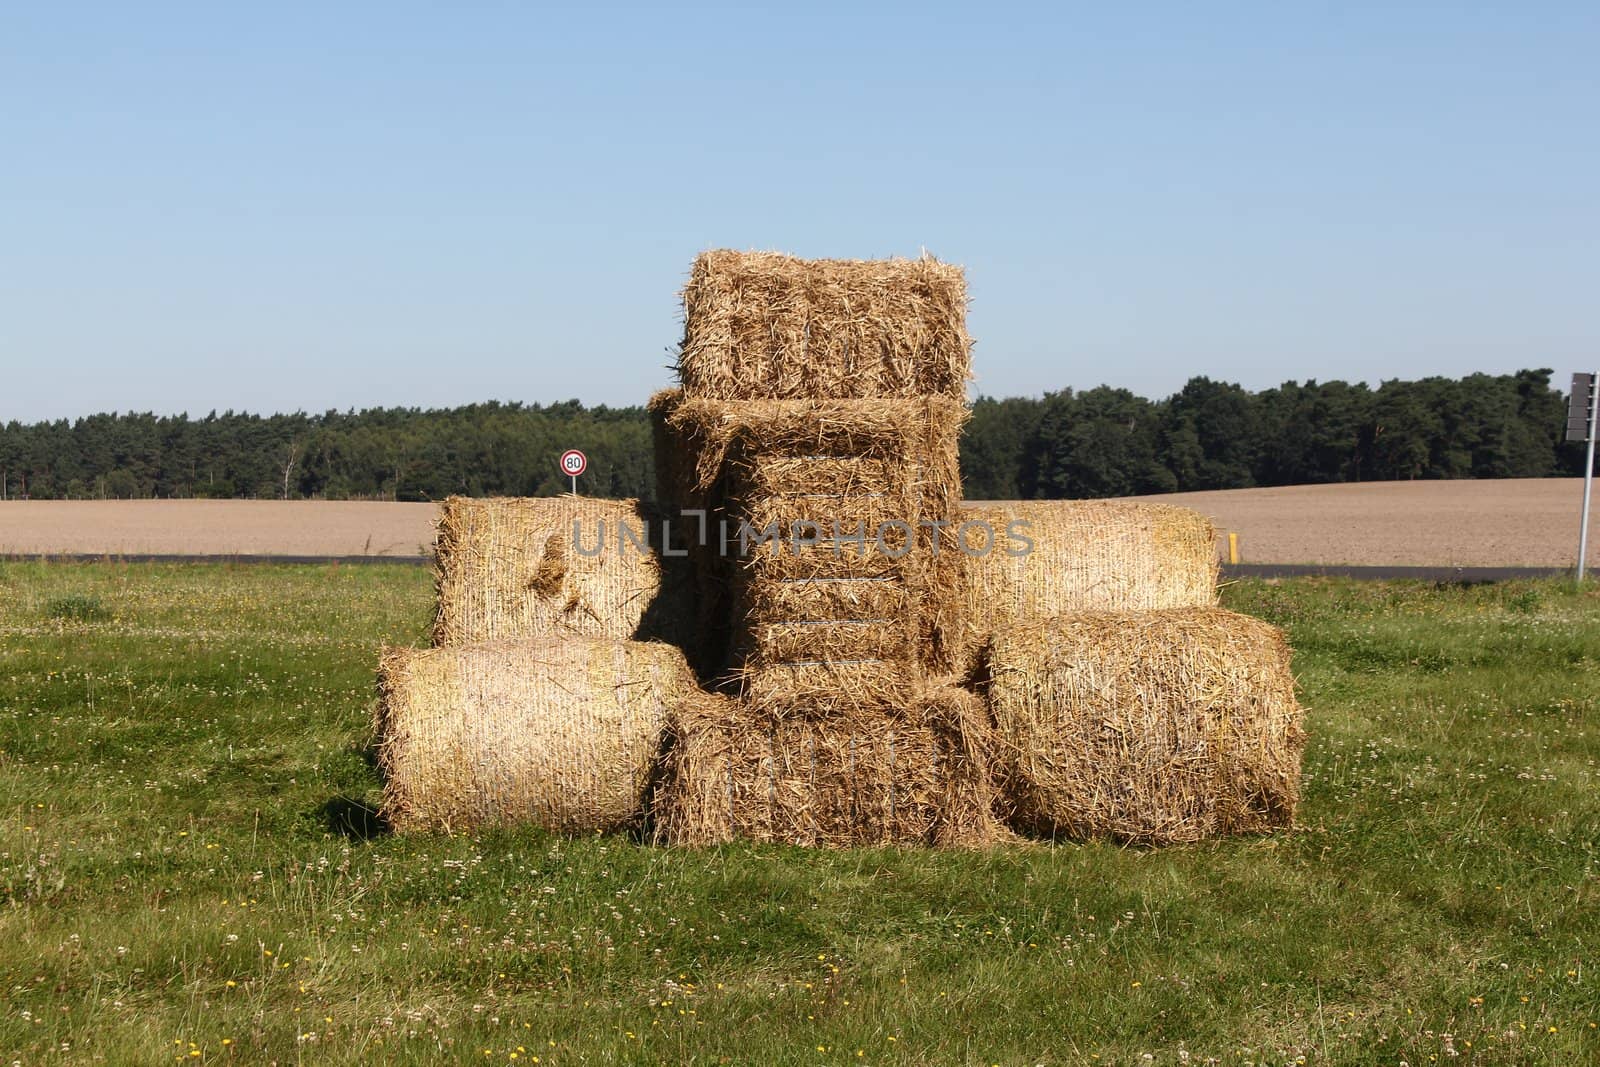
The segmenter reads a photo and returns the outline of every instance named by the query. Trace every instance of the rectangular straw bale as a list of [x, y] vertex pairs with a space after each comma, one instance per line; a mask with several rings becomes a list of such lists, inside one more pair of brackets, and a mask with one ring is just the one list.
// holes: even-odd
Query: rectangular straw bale
[[[929, 646], [924, 634], [928, 557], [913, 552], [897, 560], [876, 552], [861, 557], [851, 545], [836, 556], [829, 546], [820, 545], [794, 550], [785, 546], [776, 556], [762, 554], [737, 562], [732, 575], [732, 649], [735, 661], [748, 671], [792, 662], [826, 663], [842, 680], [829, 682], [853, 693], [859, 685], [842, 679], [865, 670], [875, 679], [880, 661], [911, 667], [928, 660]], [[796, 567], [808, 577], [797, 580], [790, 577]]]
[[981, 700], [961, 689], [943, 688], [921, 690], [895, 714], [875, 713], [825, 720], [775, 720], [733, 700], [714, 696], [681, 704], [674, 711], [652, 814], [656, 839], [675, 845], [706, 846], [738, 839], [812, 846], [841, 847], [902, 844], [974, 847], [992, 843], [1002, 834], [992, 813], [993, 791], [988, 770], [989, 737]]
[[917, 518], [923, 505], [914, 485], [886, 483], [880, 491], [760, 495], [746, 492], [742, 481], [735, 484], [741, 523], [747, 523], [754, 535], [774, 531], [778, 536], [791, 541], [836, 540], [849, 547], [842, 539], [859, 533], [870, 541], [885, 525]]
[[[740, 591], [740, 601], [744, 607], [746, 619], [793, 619], [798, 620], [914, 618], [915, 597], [905, 584], [887, 575], [867, 577], [781, 577], [745, 582]], [[744, 573], [752, 577], [753, 568]]]
[[[728, 521], [723, 565], [733, 592], [733, 650], [747, 667], [763, 667], [798, 654], [806, 632], [820, 638], [808, 658], [839, 666], [833, 646], [856, 650], [844, 659], [870, 658], [864, 649], [900, 649], [896, 658], [918, 660], [937, 674], [954, 668], [964, 633], [961, 624], [964, 559], [943, 540], [941, 552], [934, 547], [959, 511], [958, 437], [966, 406], [946, 396], [907, 400], [783, 401], [732, 402], [697, 399], [682, 400], [668, 419], [698, 455], [697, 485], [720, 490], [719, 517]], [[868, 638], [865, 626], [786, 632], [782, 650], [760, 640], [767, 633], [751, 627], [822, 620], [878, 621], [879, 631]], [[850, 587], [864, 579], [886, 579], [901, 586], [895, 613], [853, 614], [864, 601], [892, 599], [879, 594], [867, 596]], [[814, 585], [807, 595], [815, 615], [767, 614], [788, 599], [786, 588], [801, 578]], [[738, 545], [736, 532], [743, 523], [759, 534], [775, 533], [777, 540]], [[844, 534], [856, 530], [867, 538], [866, 548]], [[915, 631], [902, 624], [913, 618]]]
[[967, 546], [964, 573], [964, 622], [966, 634], [960, 656], [964, 668], [973, 670], [988, 639], [1011, 625], [1084, 610], [1126, 610], [1215, 606], [1218, 568], [1212, 520], [1195, 510], [1171, 505], [1117, 500], [1025, 501], [965, 506], [959, 516]]
[[668, 645], [569, 635], [425, 650], [387, 649], [379, 668], [380, 701], [376, 719], [378, 758], [385, 777], [383, 813], [395, 830], [460, 830], [488, 824], [524, 822], [563, 832], [581, 833], [612, 830], [635, 823], [640, 815], [669, 706], [698, 691], [682, 652]]
[[853, 541], [828, 538], [813, 545], [802, 544], [797, 547], [786, 541], [750, 545], [748, 553], [741, 557], [736, 539], [727, 549], [737, 570], [738, 582], [756, 583], [849, 581], [853, 582], [882, 581], [904, 585], [916, 575], [921, 559], [909, 553], [898, 558], [869, 547], [865, 552]]
[[546, 498], [446, 498], [441, 507], [435, 563], [437, 606], [432, 640], [439, 647], [550, 634], [575, 634], [619, 639], [656, 638], [689, 643], [693, 638], [691, 578], [684, 560], [660, 558], [661, 525], [658, 510], [635, 500], [606, 500], [566, 496]]
[[870, 495], [883, 492], [885, 486], [901, 479], [902, 464], [871, 456], [810, 454], [806, 455], [775, 455], [748, 469], [746, 488], [751, 495], [759, 497], [781, 497], [826, 494]]
[[1080, 612], [1008, 627], [994, 637], [988, 687], [997, 740], [997, 772], [1019, 828], [1047, 835], [1156, 844], [1194, 841], [1218, 835], [1261, 831], [1292, 825], [1298, 794], [1304, 735], [1287, 646], [1280, 632], [1264, 622], [1215, 607], [1122, 612]]
[[804, 260], [775, 253], [716, 250], [697, 256], [683, 294], [685, 327], [678, 363], [679, 377], [688, 396], [728, 400], [915, 397], [936, 395], [964, 399], [971, 361], [971, 341], [964, 326], [967, 300], [963, 269], [931, 258], [876, 260]]
[[750, 623], [745, 641], [752, 654], [746, 663], [783, 663], [812, 660], [829, 662], [871, 660], [915, 660], [917, 627], [914, 618], [856, 618]]
[[829, 718], [864, 713], [879, 713], [903, 705], [923, 682], [923, 672], [905, 656], [892, 659], [844, 656], [828, 659], [819, 657], [784, 660], [760, 654], [750, 656], [730, 671], [734, 690], [751, 709], [776, 718]]
[[692, 397], [681, 400], [662, 416], [666, 425], [678, 433], [684, 455], [694, 456], [693, 485], [697, 491], [706, 492], [732, 466], [759, 467], [745, 476], [746, 493], [770, 496], [772, 483], [794, 478], [796, 468], [808, 463], [820, 464], [817, 477], [830, 472], [842, 479], [832, 484], [844, 492], [860, 482], [857, 476], [841, 471], [837, 457], [852, 457], [857, 466], [875, 460], [886, 474], [895, 474], [917, 488], [925, 509], [934, 514], [948, 513], [960, 500], [958, 440], [969, 411], [962, 400], [936, 396], [902, 400], [773, 400], [740, 402]]
[[[828, 672], [819, 689], [849, 694], [864, 689], [880, 697], [882, 671], [898, 678], [904, 666], [915, 664], [923, 652], [917, 585], [906, 580], [907, 566], [881, 555], [858, 556], [850, 545], [838, 559], [825, 545], [799, 551], [753, 557], [732, 573], [733, 659], [741, 667], [748, 692], [752, 673], [769, 666], [781, 669], [764, 677], [775, 680], [779, 697], [784, 699], [793, 669], [782, 666], [793, 661], [819, 663], [811, 673]], [[757, 702], [768, 707], [767, 684], [754, 684]], [[890, 670], [885, 663], [902, 665]], [[803, 576], [792, 576], [797, 567]]]

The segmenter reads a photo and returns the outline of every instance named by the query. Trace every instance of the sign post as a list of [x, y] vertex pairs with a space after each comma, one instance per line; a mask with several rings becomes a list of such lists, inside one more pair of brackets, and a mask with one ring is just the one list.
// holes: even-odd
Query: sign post
[[559, 465], [562, 471], [571, 477], [573, 495], [577, 495], [577, 477], [586, 471], [587, 461], [584, 453], [576, 449], [569, 449], [560, 456]]
[[1576, 575], [1579, 582], [1583, 580], [1585, 572], [1597, 426], [1600, 419], [1600, 390], [1597, 386], [1596, 373], [1574, 373], [1572, 380], [1572, 390], [1569, 399], [1568, 420], [1566, 437], [1567, 441], [1587, 441], [1584, 470], [1584, 487]]

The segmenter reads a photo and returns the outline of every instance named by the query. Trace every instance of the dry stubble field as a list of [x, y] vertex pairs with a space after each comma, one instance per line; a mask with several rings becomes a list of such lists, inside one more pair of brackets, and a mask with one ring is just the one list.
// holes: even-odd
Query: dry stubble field
[[[1220, 530], [1238, 532], [1245, 563], [1568, 567], [1575, 559], [1581, 481], [1571, 478], [1337, 484], [1182, 494], [1145, 498], [1194, 507], [1212, 517]], [[151, 554], [357, 556], [418, 556], [431, 550], [436, 509], [432, 503], [162, 500], [158, 501], [33, 501], [0, 503], [0, 554]], [[1592, 541], [1600, 542], [1600, 520], [1591, 524]]]

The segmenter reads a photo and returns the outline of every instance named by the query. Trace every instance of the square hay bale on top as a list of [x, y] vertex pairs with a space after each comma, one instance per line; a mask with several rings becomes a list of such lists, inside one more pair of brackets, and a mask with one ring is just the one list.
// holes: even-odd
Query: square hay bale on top
[[661, 527], [655, 509], [634, 500], [605, 500], [564, 496], [547, 498], [448, 498], [442, 503], [435, 562], [437, 598], [433, 643], [439, 647], [553, 634], [573, 634], [624, 639], [661, 639], [690, 644], [693, 639], [691, 579], [683, 560], [663, 560], [658, 553]]
[[993, 842], [1002, 833], [992, 814], [993, 794], [987, 766], [989, 741], [982, 700], [963, 690], [948, 687], [922, 690], [900, 710], [825, 720], [775, 720], [741, 703], [714, 695], [683, 703], [674, 711], [652, 814], [656, 839], [675, 845], [706, 846], [738, 839], [831, 847], [901, 844], [980, 846]]
[[967, 296], [962, 268], [932, 259], [844, 260], [804, 260], [776, 253], [717, 250], [699, 255], [683, 293], [685, 329], [677, 367], [687, 396], [728, 400], [804, 398], [867, 398], [941, 396], [963, 399], [970, 374], [971, 342], [965, 327]]
[[1262, 831], [1292, 824], [1297, 799], [1304, 736], [1287, 646], [1279, 630], [1257, 619], [1212, 607], [1134, 612], [1081, 612], [1004, 629], [993, 640], [989, 694], [1000, 757], [996, 771], [1019, 828], [1049, 835], [1146, 843], [1190, 842], [1221, 834]]
[[495, 823], [528, 822], [554, 830], [576, 833], [606, 831], [630, 825], [640, 816], [669, 708], [699, 691], [682, 653], [671, 645], [565, 635], [454, 648], [385, 650], [379, 669], [380, 700], [376, 722], [380, 765], [385, 775], [383, 812], [396, 830], [455, 830]]
[[1218, 564], [1212, 520], [1191, 509], [1166, 504], [1110, 500], [1083, 501], [1025, 501], [965, 506], [960, 519], [969, 550], [965, 570], [965, 646], [961, 655], [964, 669], [973, 670], [989, 637], [1012, 625], [1084, 610], [1130, 610], [1216, 606]]

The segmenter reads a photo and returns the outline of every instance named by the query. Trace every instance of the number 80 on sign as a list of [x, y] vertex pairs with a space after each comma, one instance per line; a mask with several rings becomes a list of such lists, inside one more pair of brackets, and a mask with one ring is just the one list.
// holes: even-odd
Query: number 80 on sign
[[574, 478], [584, 473], [587, 466], [587, 460], [584, 453], [575, 449], [569, 449], [560, 456], [559, 465], [563, 473]]

